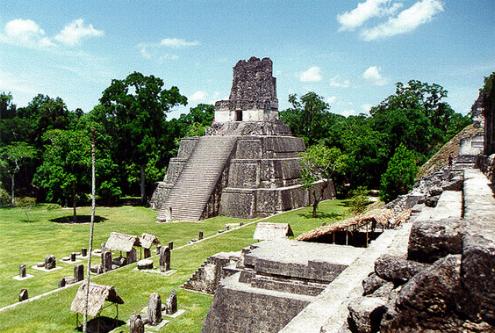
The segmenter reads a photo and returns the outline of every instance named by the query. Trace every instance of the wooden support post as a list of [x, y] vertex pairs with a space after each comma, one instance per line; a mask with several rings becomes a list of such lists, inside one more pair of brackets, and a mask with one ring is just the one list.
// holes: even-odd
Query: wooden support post
[[348, 245], [349, 241], [348, 231], [346, 228], [345, 246], [346, 245]]
[[365, 246], [367, 249], [369, 241], [368, 236], [368, 224], [366, 224], [366, 240], [365, 238], [366, 244]]
[[335, 244], [335, 240], [336, 236], [335, 237], [335, 232], [333, 232], [332, 235], [332, 243]]

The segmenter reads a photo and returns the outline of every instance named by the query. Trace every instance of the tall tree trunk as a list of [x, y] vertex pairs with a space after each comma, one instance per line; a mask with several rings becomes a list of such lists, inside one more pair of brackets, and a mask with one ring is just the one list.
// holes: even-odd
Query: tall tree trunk
[[142, 204], [145, 204], [146, 202], [145, 183], [145, 169], [144, 165], [141, 165], [140, 172], [140, 191]]
[[13, 172], [11, 175], [11, 202], [12, 206], [15, 206], [15, 175]]

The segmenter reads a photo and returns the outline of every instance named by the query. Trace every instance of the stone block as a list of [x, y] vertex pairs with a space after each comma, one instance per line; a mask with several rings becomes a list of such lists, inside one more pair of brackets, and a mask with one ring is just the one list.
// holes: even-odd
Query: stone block
[[387, 310], [386, 304], [383, 299], [376, 297], [360, 297], [350, 302], [348, 306], [349, 314], [349, 327], [352, 332], [359, 333], [372, 333], [379, 332], [380, 324], [384, 314]]
[[408, 253], [408, 259], [427, 263], [431, 263], [449, 254], [460, 254], [462, 250], [462, 228], [460, 219], [456, 218], [449, 218], [438, 220], [434, 219], [418, 220], [413, 224], [409, 240]]
[[161, 298], [159, 294], [157, 293], [152, 293], [149, 297], [148, 305], [147, 310], [147, 316], [149, 323], [151, 326], [155, 326], [159, 324], [162, 320], [162, 312], [161, 308], [162, 308]]
[[375, 262], [375, 272], [378, 276], [387, 281], [393, 282], [397, 286], [405, 283], [411, 279], [414, 276], [426, 268], [427, 266], [426, 264], [404, 259], [400, 257], [388, 255], [383, 255], [378, 258]]
[[367, 278], [362, 281], [362, 284], [364, 292], [363, 295], [367, 295], [371, 294], [385, 284], [387, 281], [378, 276], [376, 273], [371, 273]]

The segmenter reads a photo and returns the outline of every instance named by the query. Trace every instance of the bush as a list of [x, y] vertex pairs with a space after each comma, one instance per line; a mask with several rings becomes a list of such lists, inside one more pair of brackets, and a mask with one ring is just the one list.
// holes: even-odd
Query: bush
[[0, 187], [0, 207], [7, 207], [11, 205], [11, 200], [10, 196], [6, 190]]
[[15, 203], [17, 207], [31, 207], [36, 205], [36, 198], [32, 197], [17, 197]]
[[368, 197], [368, 191], [366, 187], [362, 186], [360, 186], [352, 191], [351, 194], [352, 196], [350, 200], [349, 199], [349, 204], [353, 213], [358, 214], [363, 213], [366, 209], [367, 206], [369, 202]]
[[381, 181], [380, 196], [383, 201], [388, 202], [394, 200], [398, 195], [407, 193], [412, 187], [415, 181], [415, 176], [417, 173], [418, 168], [416, 164], [416, 160], [414, 152], [408, 150], [402, 143], [396, 150], [394, 154], [388, 163], [387, 171], [381, 176]]

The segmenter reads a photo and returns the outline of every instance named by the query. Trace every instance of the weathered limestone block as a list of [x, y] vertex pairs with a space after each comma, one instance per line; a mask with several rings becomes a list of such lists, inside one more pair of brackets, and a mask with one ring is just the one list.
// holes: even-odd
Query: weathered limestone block
[[175, 290], [173, 289], [167, 299], [165, 308], [166, 314], [167, 314], [171, 315], [176, 313], [178, 309], [177, 306], [177, 295]]
[[408, 253], [408, 259], [422, 262], [431, 263], [449, 254], [460, 254], [462, 250], [462, 234], [461, 221], [456, 218], [450, 218], [439, 220], [432, 219], [424, 220], [418, 220], [413, 224], [409, 240]]
[[44, 268], [48, 270], [56, 268], [56, 259], [54, 255], [50, 255], [46, 257], [45, 256], [44, 267]]
[[387, 282], [373, 292], [371, 295], [375, 297], [389, 298], [394, 295], [391, 295], [395, 287], [393, 283], [391, 282]]
[[366, 279], [362, 281], [362, 284], [364, 291], [363, 295], [367, 295], [371, 294], [385, 284], [387, 281], [378, 276], [376, 273], [371, 273]]
[[161, 299], [160, 295], [157, 293], [152, 293], [149, 298], [147, 311], [149, 323], [150, 325], [155, 326], [159, 324], [162, 320], [162, 314], [161, 310], [162, 306]]
[[101, 254], [101, 263], [102, 271], [105, 272], [112, 270], [112, 252], [110, 251], [103, 251]]
[[461, 276], [463, 286], [466, 291], [466, 296], [462, 308], [463, 312], [472, 320], [476, 322], [483, 320], [495, 326], [495, 241], [489, 237], [491, 232], [494, 236], [493, 230], [490, 230], [489, 225], [492, 225], [491, 229], [495, 229], [493, 225], [494, 219], [486, 220], [485, 228], [477, 233], [469, 233], [464, 237]]
[[153, 261], [150, 259], [142, 259], [137, 262], [137, 267], [139, 270], [148, 269], [152, 269], [153, 267]]
[[27, 265], [23, 264], [19, 266], [19, 275], [21, 278], [25, 278], [26, 276], [26, 266]]
[[384, 314], [387, 309], [385, 301], [381, 298], [375, 297], [359, 297], [353, 301], [352, 300], [348, 306], [349, 312], [349, 327], [353, 333], [370, 333], [379, 332], [380, 324]]
[[58, 288], [61, 288], [66, 286], [67, 282], [65, 277], [64, 277], [60, 280], [59, 280], [58, 284]]
[[408, 283], [404, 285], [399, 293], [396, 303], [395, 311], [389, 311], [382, 322], [381, 331], [385, 333], [398, 332], [410, 332], [431, 330], [441, 332], [459, 332], [462, 322], [456, 315], [456, 303], [462, 293], [460, 269], [461, 269], [461, 255], [450, 255], [437, 261], [431, 266], [414, 276]]
[[167, 247], [161, 247], [160, 250], [160, 256], [159, 260], [160, 264], [160, 270], [161, 272], [165, 272], [170, 270], [170, 262], [171, 258], [170, 249]]
[[400, 285], [405, 283], [418, 273], [425, 269], [427, 265], [420, 263], [404, 259], [400, 257], [388, 255], [384, 255], [375, 260], [375, 273], [380, 277], [388, 281], [392, 282], [396, 285]]
[[76, 282], [81, 281], [84, 279], [84, 265], [82, 264], [78, 265], [77, 264], [74, 268], [74, 279]]
[[144, 323], [139, 314], [135, 315], [132, 315], [130, 318], [130, 333], [143, 333], [145, 332], [145, 328]]
[[28, 297], [28, 290], [23, 288], [23, 289], [20, 290], [19, 297], [18, 296], [19, 302], [20, 302], [28, 299], [29, 295]]

